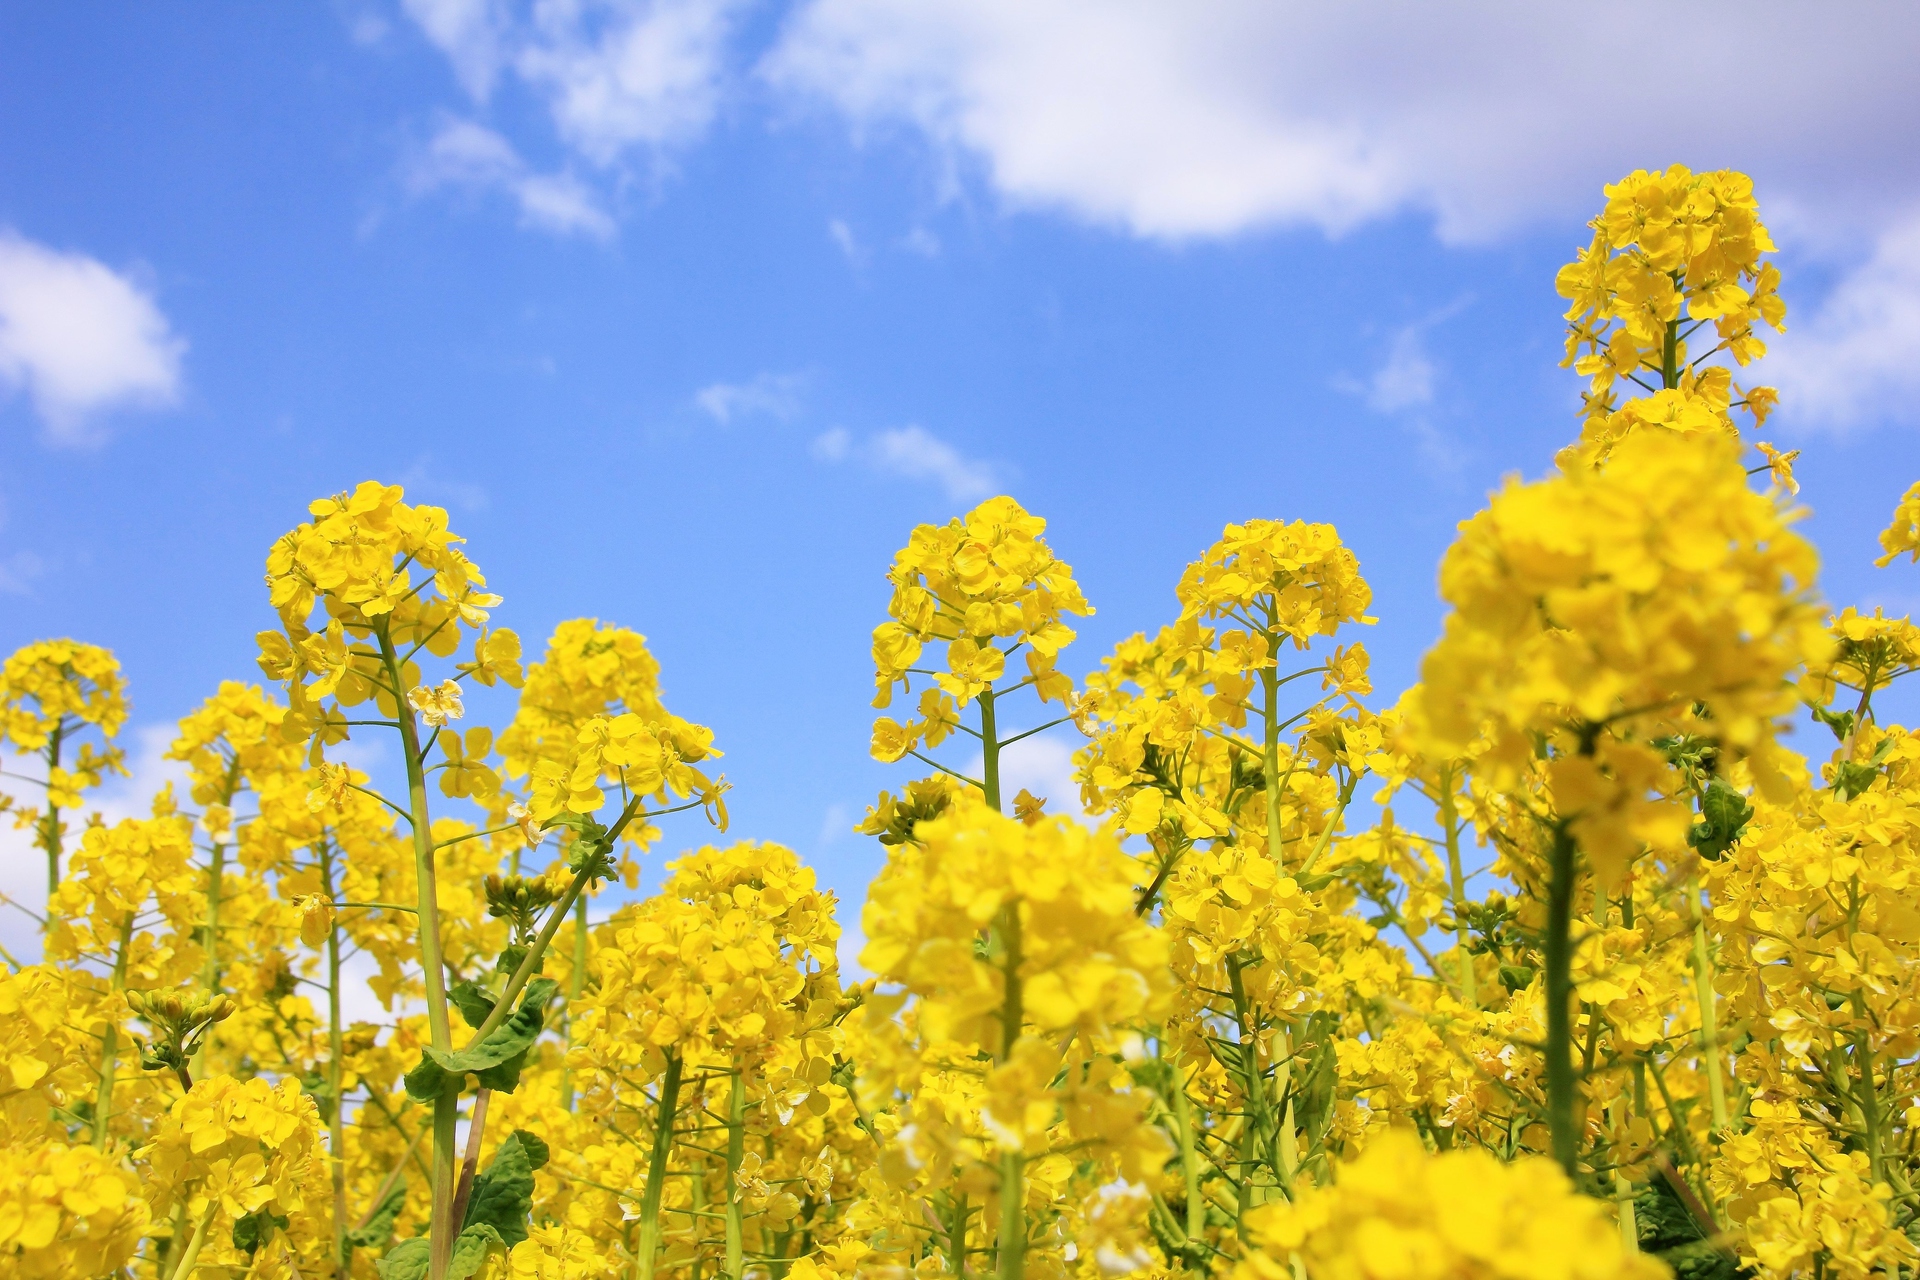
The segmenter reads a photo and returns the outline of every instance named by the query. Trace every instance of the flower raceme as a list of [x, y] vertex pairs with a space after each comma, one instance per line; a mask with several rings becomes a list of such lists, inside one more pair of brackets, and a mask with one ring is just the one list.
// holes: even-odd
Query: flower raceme
[[943, 526], [919, 525], [896, 557], [888, 578], [893, 586], [888, 619], [872, 633], [877, 708], [890, 706], [895, 684], [910, 692], [924, 649], [942, 643], [944, 670], [932, 671], [932, 686], [923, 690], [916, 715], [903, 724], [885, 716], [875, 721], [872, 754], [883, 761], [897, 761], [920, 744], [937, 747], [958, 725], [958, 713], [1006, 676], [1006, 659], [1024, 647], [1027, 674], [1018, 684], [1031, 685], [1042, 700], [1065, 701], [1072, 693], [1072, 680], [1055, 667], [1060, 650], [1076, 637], [1064, 616], [1092, 614], [1067, 564], [1057, 559], [1042, 537], [1046, 520], [1028, 513], [1010, 497], [989, 498], [966, 515]]

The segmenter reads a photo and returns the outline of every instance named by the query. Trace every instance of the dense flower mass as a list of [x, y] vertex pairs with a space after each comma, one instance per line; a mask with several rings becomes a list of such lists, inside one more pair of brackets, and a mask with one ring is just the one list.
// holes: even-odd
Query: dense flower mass
[[[0, 667], [0, 728], [12, 811], [47, 870], [38, 962], [0, 969], [0, 1276], [96, 1280], [1336, 1280], [1898, 1280], [1920, 1271], [1920, 738], [1891, 718], [1886, 690], [1920, 669], [1920, 627], [1887, 611], [1821, 603], [1813, 547], [1795, 531], [1793, 453], [1741, 438], [1734, 414], [1764, 420], [1775, 393], [1743, 380], [1785, 318], [1752, 183], [1674, 166], [1610, 186], [1590, 243], [1562, 273], [1570, 361], [1589, 384], [1578, 440], [1463, 522], [1439, 569], [1447, 620], [1414, 688], [1381, 706], [1356, 628], [1375, 624], [1359, 556], [1330, 525], [1292, 518], [1235, 521], [1178, 576], [1162, 622], [1127, 636], [1083, 679], [1060, 664], [1088, 602], [1036, 516], [1005, 495], [908, 533], [871, 646], [878, 696], [873, 759], [907, 769], [855, 827], [877, 843], [856, 939], [844, 938], [840, 898], [792, 849], [760, 839], [698, 846], [642, 876], [653, 846], [728, 815], [712, 732], [667, 710], [660, 668], [639, 632], [594, 617], [561, 621], [538, 656], [525, 651], [444, 513], [375, 480], [325, 499], [268, 551], [261, 686], [228, 680], [181, 720], [165, 754], [180, 773], [134, 816], [96, 802], [128, 704], [114, 655], [67, 639], [29, 644]], [[1072, 740], [1074, 795], [1002, 794], [1005, 753], [1040, 732]], [[1883, 567], [1920, 562], [1920, 483], [1879, 538]]]

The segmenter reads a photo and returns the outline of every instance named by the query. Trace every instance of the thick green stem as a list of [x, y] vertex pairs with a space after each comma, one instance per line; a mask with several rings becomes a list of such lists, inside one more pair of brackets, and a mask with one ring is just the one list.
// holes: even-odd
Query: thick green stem
[[[62, 849], [58, 805], [52, 797], [53, 789], [52, 782], [54, 770], [59, 769], [65, 725], [63, 721], [53, 726], [46, 749], [46, 757], [48, 766], [49, 798], [40, 826], [40, 843], [48, 858], [48, 891], [50, 901], [59, 886]], [[50, 924], [53, 915], [50, 909], [46, 916]]]
[[[566, 1009], [566, 1047], [570, 1051], [574, 1044], [573, 1029], [577, 1006], [583, 990], [584, 976], [588, 961], [587, 898], [582, 894], [575, 899], [573, 950]], [[574, 1107], [574, 1091], [570, 1066], [564, 1058], [560, 1086], [561, 1106], [571, 1112]]]
[[[342, 1096], [344, 1044], [340, 984], [341, 979], [340, 930], [336, 922], [329, 929], [327, 943], [329, 1038], [328, 1084], [329, 1092], [329, 1140], [334, 1228], [334, 1252], [341, 1275], [346, 1275], [350, 1262], [347, 1243], [347, 1223], [346, 1160]], [[319, 846], [322, 889], [330, 902], [335, 896], [330, 845], [323, 840]]]
[[949, 1273], [957, 1280], [965, 1280], [967, 1273], [967, 1233], [970, 1208], [968, 1197], [964, 1194], [958, 1194], [951, 1198], [951, 1216], [947, 1226], [947, 1248]]
[[1694, 927], [1693, 965], [1695, 973], [1696, 996], [1700, 1007], [1700, 1025], [1699, 1044], [1703, 1072], [1707, 1075], [1713, 1128], [1715, 1135], [1724, 1132], [1730, 1122], [1718, 1041], [1717, 1001], [1713, 986], [1714, 964], [1708, 940], [1700, 887], [1697, 877], [1690, 877], [1688, 887], [1688, 899]]
[[[1002, 1152], [1000, 1196], [1001, 1212], [997, 1262], [998, 1280], [1022, 1280], [1026, 1239], [1024, 1177], [1024, 1154], [1018, 1147]], [[1022, 928], [1019, 902], [1013, 902], [1003, 910], [998, 928], [1003, 970], [1002, 1032], [999, 1063], [1010, 1062], [1020, 1037], [1024, 1019]]]
[[997, 736], [995, 695], [989, 689], [979, 696], [983, 758], [982, 777], [983, 789], [987, 805], [997, 812], [1001, 810], [1000, 772], [1000, 744]]
[[743, 1212], [737, 1180], [744, 1153], [744, 1122], [746, 1091], [746, 1063], [737, 1057], [732, 1075], [727, 1118], [725, 1248], [725, 1275], [728, 1280], [742, 1280], [744, 1248], [744, 1231]]
[[[395, 715], [402, 741], [409, 792], [409, 815], [414, 846], [417, 886], [417, 921], [431, 1045], [442, 1052], [453, 1051], [439, 926], [435, 859], [423, 761], [414, 709], [408, 700], [401, 662], [383, 625], [375, 631], [395, 705]], [[451, 1217], [456, 1158], [457, 1094], [447, 1093], [434, 1102], [429, 1280], [441, 1280], [449, 1261], [457, 1228]]]
[[1171, 1064], [1172, 1091], [1171, 1106], [1177, 1130], [1186, 1201], [1185, 1235], [1189, 1242], [1203, 1239], [1206, 1217], [1206, 1202], [1201, 1183], [1200, 1159], [1195, 1140], [1192, 1108], [1186, 1090], [1184, 1067], [1177, 1061]]
[[658, 1111], [646, 1185], [642, 1197], [639, 1239], [635, 1254], [635, 1280], [653, 1280], [660, 1238], [660, 1207], [671, 1151], [681, 1083], [682, 1064], [677, 1052], [667, 1056], [666, 1068], [659, 1086]]
[[1470, 931], [1466, 918], [1467, 901], [1460, 843], [1460, 827], [1454, 790], [1454, 769], [1450, 763], [1439, 769], [1440, 809], [1444, 830], [1458, 957], [1457, 982], [1461, 1001], [1470, 1008], [1478, 1008], [1476, 973], [1470, 948]]
[[1572, 910], [1575, 886], [1575, 842], [1564, 822], [1554, 830], [1549, 859], [1548, 908], [1544, 941], [1546, 1012], [1546, 1063], [1549, 1125], [1554, 1155], [1570, 1178], [1575, 1175], [1578, 1154], [1577, 1089], [1573, 1060], [1571, 945]]
[[108, 1019], [103, 1038], [102, 1054], [93, 1123], [93, 1145], [96, 1149], [105, 1150], [113, 1108], [113, 1095], [117, 1063], [119, 1025], [124, 1011], [124, 995], [134, 920], [130, 911], [120, 931], [111, 983], [111, 996], [108, 1002]]

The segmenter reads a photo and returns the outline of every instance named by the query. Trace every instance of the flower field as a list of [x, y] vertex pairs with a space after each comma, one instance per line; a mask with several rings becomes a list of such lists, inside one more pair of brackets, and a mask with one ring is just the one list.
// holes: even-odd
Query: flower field
[[[858, 828], [888, 852], [863, 904], [838, 903], [788, 848], [728, 840], [722, 742], [664, 704], [660, 670], [637, 632], [585, 617], [534, 647], [492, 618], [501, 601], [443, 512], [376, 480], [319, 501], [267, 551], [259, 682], [227, 681], [179, 725], [171, 750], [192, 786], [153, 796], [150, 817], [105, 823], [87, 796], [116, 770], [127, 695], [113, 654], [64, 638], [27, 645], [0, 672], [5, 804], [46, 862], [42, 960], [0, 973], [0, 1276], [585, 1280], [1051, 1280], [1190, 1275], [1252, 1280], [1912, 1276], [1920, 1273], [1920, 739], [1875, 715], [1875, 696], [1920, 664], [1920, 629], [1822, 599], [1814, 547], [1795, 531], [1793, 455], [1758, 439], [1777, 396], [1750, 378], [1785, 319], [1769, 237], [1745, 175], [1672, 168], [1609, 185], [1588, 246], [1561, 273], [1568, 364], [1587, 386], [1570, 445], [1462, 524], [1438, 571], [1448, 617], [1413, 689], [1378, 698], [1360, 637], [1374, 621], [1363, 567], [1331, 526], [1257, 517], [1227, 527], [1173, 585], [1178, 610], [1077, 677], [1064, 655], [1089, 604], [1040, 517], [1004, 496], [908, 534], [875, 596], [873, 755], [899, 771]], [[1004, 794], [1000, 753], [1036, 731], [1077, 736], [1077, 795]], [[1920, 482], [1880, 536], [1890, 573], [1920, 562]], [[649, 855], [666, 866], [660, 892], [616, 909], [592, 903]], [[382, 790], [351, 761], [368, 738], [399, 752], [406, 789]], [[496, 731], [465, 716], [473, 686], [517, 690], [516, 711]], [[382, 1022], [343, 1013], [346, 964], [371, 969]], [[865, 978], [839, 972], [841, 921], [859, 908]]]

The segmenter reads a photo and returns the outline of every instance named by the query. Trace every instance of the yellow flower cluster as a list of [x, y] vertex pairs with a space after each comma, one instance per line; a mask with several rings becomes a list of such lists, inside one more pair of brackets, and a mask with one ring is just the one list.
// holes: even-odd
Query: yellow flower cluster
[[1745, 758], [1758, 781], [1778, 794], [1785, 775], [1772, 746], [1776, 720], [1795, 705], [1788, 678], [1802, 663], [1823, 659], [1829, 648], [1809, 593], [1818, 563], [1811, 547], [1788, 529], [1788, 516], [1773, 499], [1749, 490], [1733, 444], [1715, 438], [1647, 435], [1622, 442], [1605, 472], [1578, 470], [1531, 485], [1510, 482], [1481, 514], [1466, 522], [1441, 567], [1441, 594], [1453, 606], [1442, 641], [1426, 657], [1414, 724], [1425, 748], [1442, 757], [1463, 755], [1483, 733], [1491, 740], [1483, 764], [1511, 777], [1531, 755], [1536, 735], [1549, 735], [1563, 750], [1549, 765], [1555, 799], [1596, 861], [1617, 873], [1643, 842], [1673, 846], [1683, 837], [1685, 817], [1659, 799], [1672, 793], [1669, 766], [1652, 741], [1663, 736], [1691, 736], [1716, 742], [1726, 759]]
[[[1756, 322], [1784, 329], [1785, 305], [1778, 295], [1779, 270], [1760, 258], [1775, 247], [1760, 220], [1750, 178], [1732, 171], [1695, 173], [1678, 164], [1658, 174], [1639, 170], [1606, 189], [1607, 207], [1593, 222], [1593, 242], [1557, 276], [1557, 289], [1569, 300], [1566, 362], [1590, 380], [1581, 442], [1568, 458], [1589, 463], [1604, 460], [1618, 442], [1641, 428], [1739, 435], [1729, 412], [1735, 400], [1763, 422], [1776, 398], [1772, 388], [1734, 389], [1728, 369], [1703, 366], [1704, 359], [1724, 351], [1742, 368], [1766, 353]], [[1704, 353], [1689, 357], [1688, 337], [1710, 322], [1719, 341]], [[1636, 383], [1653, 394], [1616, 407], [1613, 391], [1620, 382]]]
[[1401, 1131], [1377, 1137], [1356, 1160], [1339, 1168], [1333, 1185], [1305, 1191], [1296, 1201], [1271, 1203], [1251, 1217], [1252, 1234], [1258, 1246], [1235, 1270], [1240, 1280], [1283, 1280], [1304, 1275], [1309, 1280], [1661, 1280], [1669, 1271], [1658, 1261], [1624, 1248], [1600, 1201], [1578, 1194], [1558, 1168], [1539, 1158], [1506, 1163], [1482, 1149], [1430, 1155], [1417, 1139]]
[[135, 1176], [116, 1159], [93, 1149], [56, 1142], [38, 1146], [0, 1145], [0, 1272], [20, 1280], [60, 1280], [116, 1274], [131, 1261], [150, 1222]]
[[[923, 742], [936, 747], [957, 727], [959, 711], [986, 694], [990, 701], [1006, 672], [1006, 660], [1024, 648], [1027, 674], [1012, 687], [1032, 686], [1041, 700], [1065, 701], [1071, 694], [1071, 679], [1056, 669], [1058, 654], [1076, 635], [1063, 616], [1092, 614], [1067, 564], [1057, 559], [1042, 537], [1047, 522], [1028, 513], [1010, 497], [989, 498], [966, 515], [943, 526], [919, 525], [896, 557], [888, 578], [894, 587], [886, 622], [874, 629], [872, 645], [876, 687], [875, 707], [889, 707], [896, 683], [910, 693], [914, 672], [931, 675], [931, 686], [922, 691], [916, 714], [903, 723], [886, 716], [875, 720], [872, 750], [876, 759], [894, 762]], [[944, 670], [918, 668], [924, 648], [944, 643]]]

